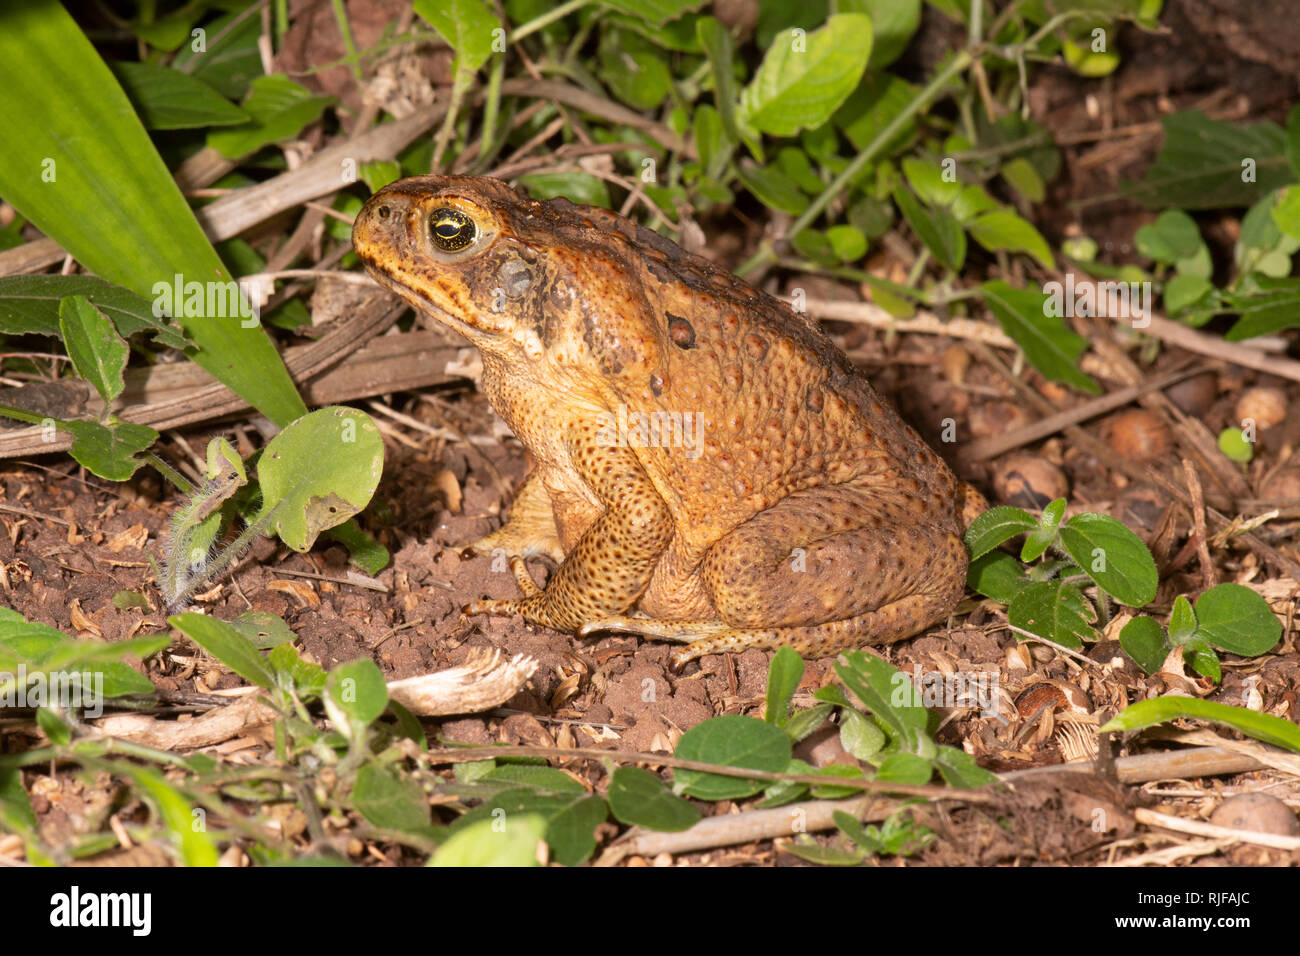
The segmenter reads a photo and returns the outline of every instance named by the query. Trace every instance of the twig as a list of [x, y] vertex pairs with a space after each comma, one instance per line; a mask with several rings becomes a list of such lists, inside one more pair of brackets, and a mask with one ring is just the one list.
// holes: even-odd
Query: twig
[[1209, 552], [1205, 515], [1205, 507], [1201, 486], [1194, 463], [1185, 457], [1182, 461], [1184, 474], [1192, 504], [1191, 509], [1196, 539], [1196, 546], [1201, 567], [1203, 586], [1207, 590], [1215, 586], [1217, 582], [1217, 574]]

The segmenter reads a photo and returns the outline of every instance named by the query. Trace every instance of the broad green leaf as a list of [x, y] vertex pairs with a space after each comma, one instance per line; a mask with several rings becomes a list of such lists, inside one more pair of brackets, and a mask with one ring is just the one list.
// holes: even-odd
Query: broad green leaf
[[249, 115], [204, 82], [173, 69], [146, 63], [115, 62], [110, 67], [147, 128], [159, 130], [187, 129], [244, 124], [250, 120]]
[[1071, 385], [1086, 393], [1097, 394], [1101, 391], [1096, 382], [1077, 368], [1076, 363], [1087, 345], [1087, 340], [1067, 328], [1062, 317], [1048, 315], [1047, 296], [1037, 291], [1014, 289], [1001, 279], [979, 286], [985, 303], [998, 320], [1003, 329], [1024, 352], [1031, 364], [1049, 379]]
[[296, 635], [281, 618], [273, 613], [249, 610], [227, 623], [257, 648], [266, 649], [289, 643], [296, 639]]
[[1119, 638], [1122, 649], [1148, 674], [1153, 674], [1158, 671], [1168, 655], [1170, 646], [1158, 622], [1151, 617], [1143, 615], [1135, 617], [1122, 627]]
[[[883, 130], [900, 114], [907, 110], [920, 92], [920, 88], [890, 73], [869, 72], [833, 117], [834, 123], [839, 126], [857, 149], [866, 149]], [[911, 141], [916, 134], [916, 124], [913, 120], [906, 123], [884, 147], [883, 155], [891, 154]]]
[[287, 674], [292, 683], [293, 689], [300, 699], [311, 700], [319, 697], [324, 690], [328, 674], [320, 665], [304, 660], [295, 647], [288, 644], [282, 644], [272, 648], [267, 655], [267, 664], [277, 673]]
[[584, 786], [572, 777], [562, 771], [546, 766], [515, 764], [505, 764], [489, 771], [478, 779], [488, 782], [501, 782], [513, 787], [524, 786], [559, 794], [583, 795], [588, 792]]
[[921, 701], [920, 694], [906, 674], [877, 656], [855, 650], [844, 653], [834, 666], [836, 674], [848, 689], [855, 695], [877, 720], [883, 721], [892, 731], [895, 738], [907, 749], [916, 749], [919, 737], [925, 734], [928, 723], [928, 715]]
[[866, 238], [860, 230], [850, 225], [837, 225], [829, 228], [826, 232], [826, 239], [837, 258], [842, 262], [854, 262], [862, 258], [866, 253], [868, 244]]
[[1123, 604], [1133, 607], [1140, 607], [1154, 600], [1158, 581], [1158, 573], [1150, 553], [1139, 537], [1113, 517], [1096, 514], [1081, 514], [1073, 517], [1060, 529], [1061, 544], [1073, 560], [1096, 584]]
[[[774, 773], [783, 771], [790, 759], [791, 745], [788, 736], [778, 727], [753, 718], [735, 715], [725, 715], [704, 721], [687, 731], [679, 740], [675, 755], [681, 759]], [[766, 786], [766, 782], [699, 771], [679, 769], [675, 773], [675, 791], [706, 800], [738, 799], [756, 794]]]
[[482, 819], [452, 834], [438, 849], [428, 865], [436, 867], [532, 867], [542, 865], [539, 858], [544, 852], [544, 837], [547, 827], [545, 819], [539, 815], [524, 813], [502, 820]]
[[966, 251], [966, 237], [962, 226], [949, 211], [941, 207], [927, 208], [906, 188], [899, 186], [893, 190], [893, 198], [909, 225], [940, 265], [951, 271], [959, 271], [964, 262]]
[[620, 767], [613, 772], [607, 796], [611, 811], [620, 822], [659, 831], [680, 831], [688, 829], [700, 820], [701, 814], [692, 804], [672, 793], [659, 777], [648, 771], [632, 767]]
[[960, 223], [967, 224], [981, 214], [998, 209], [998, 205], [981, 185], [967, 185], [962, 187], [956, 199], [952, 205], [951, 210]]
[[921, 0], [838, 0], [836, 10], [840, 13], [858, 12], [868, 15], [872, 25], [873, 41], [868, 67], [872, 70], [880, 70], [896, 60], [903, 52], [921, 23]]
[[792, 741], [797, 743], [809, 736], [821, 727], [829, 717], [833, 707], [828, 704], [819, 704], [807, 710], [798, 712], [791, 716], [785, 728]]
[[20, 769], [9, 767], [0, 768], [0, 823], [7, 829], [18, 832], [35, 831], [37, 827], [37, 821], [28, 796], [22, 785]]
[[661, 48], [638, 34], [612, 29], [602, 31], [598, 53], [600, 65], [599, 76], [618, 100], [638, 110], [646, 110], [659, 107], [669, 97], [673, 81]]
[[1247, 657], [1257, 656], [1271, 650], [1281, 637], [1282, 626], [1262, 596], [1250, 588], [1233, 583], [1222, 583], [1202, 594], [1196, 601], [1195, 610], [1200, 635], [1218, 648]]
[[1185, 663], [1197, 673], [1207, 678], [1217, 685], [1221, 679], [1221, 667], [1217, 656], [1208, 642], [1201, 637], [1194, 637], [1183, 645], [1181, 649]]
[[804, 663], [799, 654], [788, 647], [780, 647], [774, 655], [769, 668], [764, 720], [779, 727], [785, 727], [790, 717], [790, 701], [798, 686], [804, 672]]
[[73, 443], [69, 452], [74, 459], [98, 476], [115, 481], [125, 481], [144, 463], [134, 456], [151, 446], [158, 439], [158, 433], [148, 426], [122, 422], [107, 425], [81, 420], [58, 422], [56, 427], [73, 435]]
[[776, 155], [776, 165], [788, 176], [792, 179], [801, 190], [810, 195], [816, 195], [824, 190], [825, 185], [814, 169], [807, 155], [802, 149], [795, 147], [783, 147]]
[[99, 393], [107, 406], [120, 395], [124, 387], [123, 373], [129, 353], [127, 344], [117, 333], [111, 321], [83, 296], [70, 296], [60, 304], [60, 329], [64, 344], [78, 374], [89, 382]]
[[1248, 439], [1242, 429], [1234, 426], [1228, 426], [1219, 435], [1217, 445], [1227, 458], [1233, 461], [1244, 464], [1248, 463], [1253, 459], [1254, 451], [1253, 443]]
[[1282, 278], [1259, 277], [1256, 281], [1259, 290], [1228, 293], [1227, 306], [1232, 311], [1240, 313], [1240, 318], [1224, 336], [1228, 341], [1239, 341], [1262, 335], [1273, 334], [1300, 325], [1300, 277]]
[[1036, 167], [1023, 157], [1015, 157], [1001, 167], [1000, 174], [1021, 196], [1032, 202], [1041, 202], [1045, 197], [1045, 185]]
[[1004, 210], [982, 213], [965, 225], [971, 236], [989, 251], [1025, 252], [1047, 269], [1055, 269], [1055, 262], [1047, 242], [1034, 226], [1015, 213]]
[[57, 747], [63, 747], [70, 743], [72, 738], [72, 730], [69, 724], [46, 706], [40, 706], [37, 711], [36, 716], [37, 725], [51, 743]]
[[982, 513], [971, 523], [965, 534], [965, 542], [971, 558], [977, 558], [993, 550], [1003, 543], [1018, 535], [1035, 529], [1039, 525], [1033, 516], [1019, 508], [1007, 506], [997, 506]]
[[945, 172], [939, 165], [912, 157], [905, 157], [902, 161], [902, 169], [909, 185], [923, 201], [933, 206], [949, 206], [957, 199], [963, 188], [962, 183], [955, 179], [945, 179]]
[[203, 43], [200, 49], [196, 39], [181, 47], [172, 63], [172, 67], [206, 83], [229, 99], [240, 99], [247, 93], [253, 79], [264, 74], [258, 43], [263, 30], [258, 7], [251, 6], [211, 21], [203, 27]]
[[1135, 234], [1135, 243], [1140, 254], [1165, 264], [1171, 264], [1194, 255], [1203, 242], [1194, 219], [1181, 209], [1170, 209], [1161, 213], [1153, 223], [1140, 227]]
[[602, 0], [603, 5], [641, 18], [652, 24], [661, 24], [675, 19], [690, 11], [696, 10], [705, 5], [705, 0]]
[[1294, 239], [1300, 239], [1300, 185], [1293, 184], [1284, 190], [1283, 194], [1271, 211], [1271, 215], [1275, 225], [1282, 233]]
[[810, 201], [807, 195], [800, 189], [795, 181], [775, 166], [760, 167], [743, 161], [736, 170], [740, 179], [747, 189], [769, 207], [793, 215], [798, 215], [808, 208]]
[[609, 807], [600, 796], [586, 795], [576, 800], [552, 816], [547, 827], [546, 836], [554, 860], [564, 866], [578, 866], [587, 860], [596, 848], [595, 830], [608, 819]]
[[401, 178], [401, 167], [397, 162], [377, 160], [360, 164], [358, 175], [373, 193]]
[[1018, 592], [1030, 583], [1020, 562], [1010, 555], [997, 551], [993, 551], [972, 560], [968, 569], [967, 583], [970, 588], [1003, 604], [1009, 604]]
[[877, 725], [854, 708], [847, 708], [841, 711], [840, 734], [840, 741], [845, 750], [859, 760], [866, 761], [877, 755], [887, 743], [887, 738]]
[[915, 754], [907, 753], [894, 753], [887, 757], [880, 765], [875, 776], [875, 780], [916, 786], [927, 784], [933, 775], [934, 766], [931, 761]]
[[132, 291], [91, 276], [7, 276], [0, 279], [0, 333], [16, 335], [59, 336], [59, 303], [70, 295], [80, 295], [111, 320], [123, 339], [145, 330], [160, 344], [175, 349], [185, 349], [192, 344], [170, 320], [154, 317], [152, 304]]
[[1166, 311], [1175, 315], [1201, 302], [1214, 287], [1210, 281], [1199, 276], [1178, 274], [1174, 276], [1164, 285], [1163, 300]]
[[[189, 280], [226, 283], [229, 277], [111, 72], [69, 15], [53, 0], [34, 0], [0, 9], [0, 87], [6, 91], [6, 148], [0, 160], [0, 196], [76, 258], [86, 269], [137, 294], [152, 297], [155, 286], [181, 276]], [[269, 338], [256, 326], [248, 327], [237, 317], [188, 313], [177, 318], [199, 348], [194, 361], [281, 426], [306, 411]]]
[[753, 80], [741, 93], [737, 122], [740, 127], [779, 136], [793, 136], [802, 129], [821, 126], [848, 97], [862, 76], [870, 55], [872, 33], [870, 19], [860, 14], [836, 14], [822, 28], [806, 35], [788, 31], [775, 38]]
[[383, 470], [383, 443], [372, 421], [365, 413], [341, 406], [332, 406], [312, 412], [288, 426], [270, 441], [258, 462], [258, 475], [266, 510], [274, 511], [270, 526], [288, 546], [299, 551], [309, 551], [321, 531], [334, 527], [361, 511], [371, 499]]
[[609, 208], [611, 203], [606, 182], [586, 172], [554, 172], [529, 174], [518, 177], [518, 181], [533, 198], [540, 200], [562, 197], [575, 203]]
[[[1077, 586], [1057, 580], [1045, 582], [1031, 582], [1019, 591], [1008, 606], [1008, 620], [1012, 625], [1073, 649], [1082, 648], [1082, 639], [1095, 640], [1097, 635], [1091, 625], [1096, 619], [1096, 613]], [[1017, 634], [1017, 640], [1029, 640], [1022, 635]]]
[[979, 766], [973, 758], [958, 748], [946, 745], [940, 745], [934, 762], [944, 780], [951, 786], [959, 788], [968, 789], [996, 783], [998, 779], [996, 775]]
[[427, 835], [431, 829], [429, 804], [422, 787], [413, 778], [401, 776], [379, 765], [368, 763], [359, 768], [351, 794], [351, 803], [366, 820], [375, 826], [386, 829]]
[[1161, 118], [1166, 141], [1143, 180], [1121, 182], [1121, 190], [1150, 209], [1177, 207], [1186, 210], [1249, 206], [1273, 190], [1295, 179], [1285, 156], [1285, 132], [1271, 121], [1236, 125], [1212, 120], [1197, 111], [1181, 111]]
[[376, 664], [369, 658], [361, 658], [356, 660], [340, 664], [330, 670], [325, 685], [326, 702], [344, 713], [354, 726], [361, 727], [367, 726], [382, 714], [388, 702], [387, 688], [382, 674]]
[[1066, 500], [1061, 497], [1050, 502], [1043, 508], [1040, 518], [1035, 527], [1027, 536], [1020, 553], [1020, 560], [1027, 563], [1037, 560], [1056, 542], [1062, 517], [1066, 506]]
[[1238, 730], [1259, 740], [1300, 754], [1300, 727], [1290, 721], [1242, 708], [1184, 696], [1164, 696], [1138, 702], [1128, 707], [1099, 729], [1099, 733], [1132, 732], [1157, 724], [1185, 717], [1206, 720]]
[[252, 117], [252, 121], [210, 133], [206, 144], [230, 159], [237, 159], [270, 144], [295, 137], [308, 125], [316, 120], [333, 101], [331, 97], [316, 96], [283, 75], [260, 76], [253, 81], [251, 92], [242, 105], [243, 110]]
[[168, 618], [169, 625], [182, 632], [213, 657], [252, 684], [265, 688], [272, 688], [275, 682], [274, 675], [255, 646], [229, 624], [206, 615], [195, 613], [184, 613]]
[[491, 57], [493, 50], [494, 31], [501, 29], [501, 24], [481, 0], [415, 0], [414, 7], [415, 13], [430, 24], [448, 43], [456, 53], [458, 69], [474, 73]]

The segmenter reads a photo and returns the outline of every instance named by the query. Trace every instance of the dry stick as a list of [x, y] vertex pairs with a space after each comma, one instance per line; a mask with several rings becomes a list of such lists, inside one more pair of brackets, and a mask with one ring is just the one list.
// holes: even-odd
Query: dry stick
[[971, 461], [982, 461], [1045, 438], [1066, 428], [1127, 405], [1142, 395], [1159, 390], [1208, 370], [1209, 366], [1199, 365], [1180, 370], [1142, 384], [1118, 389], [1069, 409], [1060, 411], [1004, 434], [975, 439], [963, 448], [962, 457]]
[[[1172, 498], [1186, 507], [1191, 508], [1191, 500], [1186, 491], [1154, 469], [1132, 463], [1078, 426], [1070, 426], [1066, 431], [1072, 440], [1084, 446], [1094, 455], [1138, 481], [1154, 483]], [[1055, 409], [1033, 389], [1014, 375], [988, 347], [977, 343], [972, 346], [981, 359], [997, 371], [1017, 392], [1024, 400], [1045, 415], [1055, 413]], [[1293, 578], [1300, 578], [1300, 564], [1280, 552], [1251, 533], [1244, 532], [1237, 536], [1259, 556], [1273, 562]], [[1218, 526], [1231, 526], [1232, 520], [1215, 509], [1207, 507], [1206, 514]]]
[[1182, 463], [1184, 474], [1192, 504], [1191, 510], [1193, 519], [1198, 555], [1202, 573], [1203, 587], [1207, 590], [1215, 586], [1217, 575], [1209, 553], [1205, 514], [1205, 506], [1200, 482], [1194, 463], [1189, 459], [1183, 458]]
[[1232, 840], [1281, 850], [1294, 851], [1300, 850], [1300, 837], [1288, 836], [1221, 826], [1162, 813], [1143, 808], [1136, 808], [1133, 815], [1137, 822], [1198, 836]]
[[931, 312], [919, 311], [909, 319], [898, 319], [874, 303], [837, 300], [808, 299], [803, 302], [808, 313], [818, 318], [852, 322], [904, 333], [910, 332], [933, 334], [982, 342], [994, 346], [1012, 349], [1017, 348], [1015, 342], [998, 327], [988, 322], [961, 318], [943, 319]]

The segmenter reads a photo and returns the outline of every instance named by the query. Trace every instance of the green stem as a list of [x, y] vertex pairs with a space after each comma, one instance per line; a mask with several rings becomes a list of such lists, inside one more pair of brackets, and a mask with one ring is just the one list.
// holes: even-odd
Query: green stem
[[513, 44], [540, 30], [573, 12], [588, 4], [591, 0], [570, 0], [547, 13], [525, 23], [511, 34], [509, 38], [510, 43]]

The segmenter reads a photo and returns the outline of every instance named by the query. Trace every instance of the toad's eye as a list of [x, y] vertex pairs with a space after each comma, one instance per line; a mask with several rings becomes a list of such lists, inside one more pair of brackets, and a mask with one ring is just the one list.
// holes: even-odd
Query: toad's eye
[[435, 210], [430, 217], [430, 232], [434, 245], [443, 252], [452, 253], [464, 250], [474, 242], [478, 235], [478, 230], [474, 221], [463, 212], [454, 208], [448, 207]]

